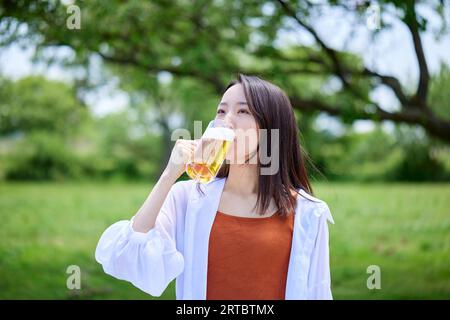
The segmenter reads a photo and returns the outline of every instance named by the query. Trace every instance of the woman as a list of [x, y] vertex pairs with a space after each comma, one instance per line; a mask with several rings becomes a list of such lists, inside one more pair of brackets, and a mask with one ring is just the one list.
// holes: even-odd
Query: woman
[[[244, 152], [234, 143], [216, 178], [201, 186], [193, 181], [176, 181], [184, 171], [186, 163], [191, 159], [197, 140], [177, 140], [166, 168], [142, 206], [131, 220], [118, 221], [107, 229], [100, 238], [96, 251], [96, 260], [102, 264], [105, 272], [119, 279], [127, 280], [142, 290], [154, 296], [160, 296], [172, 280], [176, 278], [176, 299], [332, 299], [329, 260], [327, 221], [333, 222], [327, 203], [313, 197], [298, 139], [298, 132], [292, 107], [285, 93], [278, 87], [257, 77], [240, 75], [228, 87], [218, 106], [216, 118], [222, 119], [238, 132], [258, 132], [256, 143], [251, 141]], [[263, 172], [270, 165], [261, 161], [260, 146], [276, 164], [276, 170], [268, 174]], [[259, 129], [278, 129], [278, 140], [274, 145], [270, 133], [264, 138]], [[246, 161], [230, 161], [242, 158]]]

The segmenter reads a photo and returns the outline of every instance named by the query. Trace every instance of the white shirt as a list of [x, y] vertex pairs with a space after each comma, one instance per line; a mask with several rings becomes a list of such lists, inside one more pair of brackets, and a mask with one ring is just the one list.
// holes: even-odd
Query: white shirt
[[[206, 292], [209, 236], [224, 186], [226, 178], [216, 178], [210, 182], [201, 185], [204, 195], [197, 191], [196, 184], [193, 180], [179, 181], [172, 186], [157, 217], [154, 228], [145, 233], [135, 231], [132, 227], [133, 218], [116, 222], [105, 230], [98, 243], [95, 254], [96, 260], [102, 265], [105, 272], [117, 278], [131, 282], [136, 287], [153, 296], [160, 296], [172, 280], [176, 278], [176, 300], [206, 300]], [[292, 243], [286, 283], [285, 299], [332, 299], [329, 260], [328, 231], [327, 221], [334, 223], [328, 205], [323, 201], [309, 195], [302, 189], [298, 189], [301, 196], [297, 196]]]

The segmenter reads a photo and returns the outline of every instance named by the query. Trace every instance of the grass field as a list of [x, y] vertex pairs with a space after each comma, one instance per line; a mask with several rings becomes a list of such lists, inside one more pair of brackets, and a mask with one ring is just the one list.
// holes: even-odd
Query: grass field
[[[149, 185], [125, 183], [2, 183], [0, 187], [0, 299], [154, 299], [130, 284], [113, 278], [103, 273], [101, 267], [94, 259], [94, 251], [99, 237], [106, 227], [116, 221], [129, 218], [136, 212], [151, 189]], [[330, 225], [330, 235], [333, 294], [335, 299], [450, 299], [450, 184], [363, 184], [323, 183], [315, 185], [317, 196], [328, 202], [333, 214], [336, 225]], [[81, 269], [81, 290], [67, 290], [66, 285], [66, 268], [70, 265], [78, 265]], [[381, 290], [368, 290], [366, 284], [367, 276], [366, 269], [369, 265], [378, 265], [381, 269]], [[173, 299], [175, 295], [173, 282], [160, 298]]]

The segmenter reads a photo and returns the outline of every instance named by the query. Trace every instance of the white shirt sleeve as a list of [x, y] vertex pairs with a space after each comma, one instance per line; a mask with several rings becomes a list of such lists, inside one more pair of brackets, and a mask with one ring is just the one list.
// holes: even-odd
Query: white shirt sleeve
[[101, 236], [95, 251], [95, 258], [103, 266], [104, 272], [114, 277], [131, 282], [136, 287], [153, 296], [160, 296], [172, 280], [182, 273], [184, 266], [184, 259], [182, 254], [177, 250], [175, 234], [176, 230], [176, 210], [181, 208], [178, 203], [183, 192], [178, 181], [171, 188], [157, 217], [154, 228], [145, 233], [135, 231], [132, 227], [133, 219], [119, 221], [107, 228]]
[[314, 245], [310, 262], [310, 273], [308, 279], [308, 299], [321, 300], [332, 300], [330, 267], [329, 258], [329, 242], [328, 221], [334, 224], [328, 205], [325, 203], [321, 203], [318, 208], [320, 212], [316, 241]]

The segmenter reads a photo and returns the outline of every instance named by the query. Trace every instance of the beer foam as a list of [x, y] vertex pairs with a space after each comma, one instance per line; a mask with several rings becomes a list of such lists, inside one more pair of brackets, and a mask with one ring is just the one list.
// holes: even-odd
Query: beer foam
[[220, 140], [233, 141], [235, 136], [235, 135], [234, 131], [230, 128], [224, 127], [212, 127], [206, 129], [202, 137], [202, 138], [209, 139], [215, 139]]

